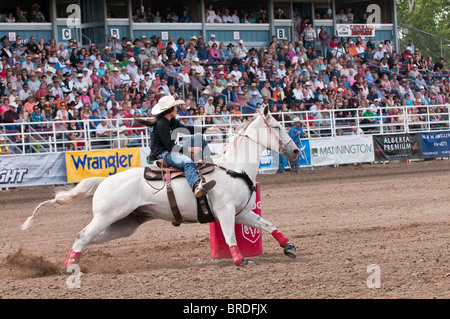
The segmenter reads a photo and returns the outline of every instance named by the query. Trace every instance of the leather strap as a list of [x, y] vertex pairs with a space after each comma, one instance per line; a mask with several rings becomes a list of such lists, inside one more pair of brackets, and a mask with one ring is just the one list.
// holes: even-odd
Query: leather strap
[[173, 190], [171, 184], [171, 180], [170, 171], [167, 171], [164, 175], [165, 181], [166, 179], [167, 194], [169, 202], [172, 212], [175, 218], [175, 222], [171, 223], [175, 226], [179, 226], [182, 222], [182, 217], [179, 210]]

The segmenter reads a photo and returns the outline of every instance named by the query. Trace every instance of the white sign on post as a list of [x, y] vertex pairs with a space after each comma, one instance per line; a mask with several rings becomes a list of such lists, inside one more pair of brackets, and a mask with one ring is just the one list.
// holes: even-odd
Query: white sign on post
[[71, 38], [71, 29], [62, 29], [62, 40], [70, 40]]
[[283, 39], [285, 36], [285, 30], [283, 29], [277, 29], [276, 34], [277, 32], [277, 39]]
[[168, 40], [169, 36], [167, 31], [163, 31], [162, 33], [161, 31], [161, 36], [162, 40]]
[[114, 36], [118, 39], [120, 39], [119, 29], [115, 28], [114, 29], [110, 29], [111, 36]]
[[9, 31], [8, 36], [9, 41], [16, 41], [16, 33], [14, 32], [10, 32]]
[[234, 33], [233, 31], [233, 39], [235, 40], [239, 40], [240, 38], [240, 32], [239, 31], [235, 31]]

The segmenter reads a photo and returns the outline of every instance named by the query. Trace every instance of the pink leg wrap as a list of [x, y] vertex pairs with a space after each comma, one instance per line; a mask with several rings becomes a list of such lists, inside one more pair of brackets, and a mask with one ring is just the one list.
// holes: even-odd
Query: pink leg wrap
[[271, 234], [279, 243], [281, 247], [285, 247], [285, 246], [289, 241], [289, 239], [284, 236], [280, 231], [276, 230], [274, 230]]
[[64, 266], [66, 266], [70, 264], [74, 264], [77, 263], [80, 257], [80, 252], [75, 252], [74, 253], [73, 248], [69, 253], [66, 260], [64, 264]]
[[240, 252], [239, 248], [235, 245], [231, 246], [230, 247], [230, 251], [235, 265], [238, 266], [240, 265], [243, 259], [243, 257]]

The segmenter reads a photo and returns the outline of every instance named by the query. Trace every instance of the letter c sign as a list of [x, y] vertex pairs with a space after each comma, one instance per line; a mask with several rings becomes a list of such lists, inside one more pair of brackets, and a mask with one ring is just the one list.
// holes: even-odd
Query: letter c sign
[[70, 40], [72, 38], [71, 33], [71, 29], [62, 29], [62, 40]]

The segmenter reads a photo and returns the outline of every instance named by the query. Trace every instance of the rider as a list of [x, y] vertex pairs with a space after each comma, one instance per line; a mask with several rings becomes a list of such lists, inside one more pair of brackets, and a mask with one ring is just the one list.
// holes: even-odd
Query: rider
[[[150, 144], [151, 152], [149, 157], [151, 161], [158, 159], [163, 159], [172, 167], [184, 170], [186, 178], [196, 197], [200, 197], [207, 194], [209, 190], [215, 186], [216, 182], [212, 180], [204, 183], [198, 173], [195, 163], [192, 158], [191, 154], [198, 156], [202, 156], [206, 161], [210, 161], [210, 151], [208, 146], [202, 135], [208, 128], [206, 127], [187, 126], [181, 123], [177, 118], [177, 105], [186, 103], [181, 100], [176, 100], [171, 96], [166, 96], [161, 98], [158, 102], [152, 109], [152, 114], [156, 118], [148, 122], [144, 122], [148, 125], [152, 127], [150, 138]], [[171, 134], [177, 129], [182, 129], [182, 133], [190, 133], [191, 135], [183, 144], [181, 147], [175, 144], [176, 134]], [[196, 133], [199, 129], [201, 132]], [[185, 155], [186, 153], [190, 156]]]

